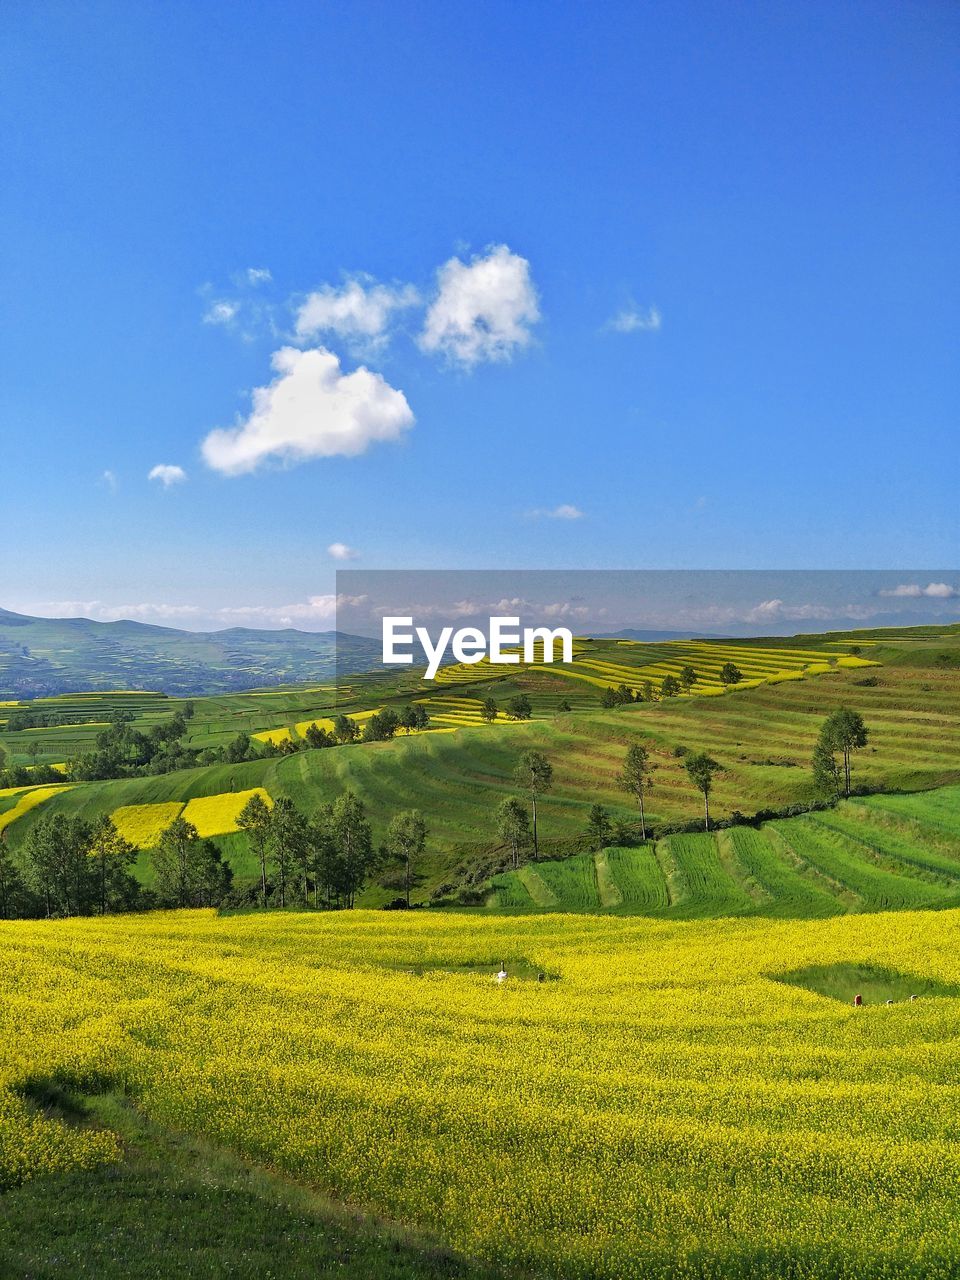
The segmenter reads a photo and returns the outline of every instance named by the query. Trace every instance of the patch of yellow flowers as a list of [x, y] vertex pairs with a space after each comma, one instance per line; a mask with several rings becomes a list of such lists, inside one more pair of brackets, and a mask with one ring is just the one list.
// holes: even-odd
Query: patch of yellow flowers
[[181, 800], [161, 803], [151, 803], [120, 807], [111, 814], [112, 821], [122, 837], [137, 848], [144, 849], [151, 848], [157, 845], [162, 834], [179, 815], [183, 807]]
[[[209, 912], [0, 925], [0, 1184], [116, 1156], [110, 1135], [67, 1128], [30, 1111], [17, 1089], [38, 1078], [125, 1089], [150, 1117], [225, 1145], [357, 1205], [427, 1228], [460, 1250], [555, 1277], [677, 1278], [760, 1277], [949, 1280], [960, 1255], [960, 1003], [943, 997], [857, 1008], [773, 981], [770, 975], [830, 961], [872, 964], [960, 982], [960, 912], [904, 913], [808, 921], [734, 920], [686, 923], [567, 915], [522, 917], [357, 912], [334, 914], [260, 914], [222, 919]], [[548, 980], [522, 978], [521, 959]], [[500, 985], [492, 977], [504, 962], [509, 977]]]

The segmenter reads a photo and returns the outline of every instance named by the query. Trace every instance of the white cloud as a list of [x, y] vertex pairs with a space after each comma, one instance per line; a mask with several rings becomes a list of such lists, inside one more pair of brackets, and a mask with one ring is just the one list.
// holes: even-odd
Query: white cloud
[[531, 339], [529, 327], [540, 319], [537, 294], [531, 279], [529, 263], [502, 244], [490, 248], [485, 255], [475, 256], [468, 265], [454, 256], [437, 272], [438, 292], [428, 310], [419, 342], [424, 351], [440, 353], [470, 368], [480, 362], [509, 359], [515, 351], [528, 345]]
[[921, 598], [950, 599], [954, 598], [959, 594], [956, 588], [946, 583], [931, 583], [924, 587], [917, 583], [901, 584], [894, 588], [881, 590], [879, 594], [884, 597], [901, 598]]
[[272, 281], [272, 275], [269, 269], [265, 268], [251, 268], [246, 269], [245, 276], [246, 283], [253, 287], [263, 284], [268, 283]]
[[271, 363], [278, 376], [268, 385], [254, 389], [252, 413], [232, 429], [213, 429], [202, 442], [202, 454], [209, 467], [231, 476], [251, 472], [271, 457], [294, 463], [315, 457], [358, 456], [374, 442], [397, 440], [414, 422], [414, 416], [403, 393], [389, 385], [382, 376], [362, 366], [350, 374], [342, 373], [338, 356], [321, 347], [304, 351], [287, 346], [274, 353]]
[[236, 320], [239, 313], [241, 304], [236, 301], [221, 299], [213, 302], [203, 316], [203, 323], [230, 326]]
[[359, 558], [359, 552], [355, 549], [341, 542], [334, 542], [328, 546], [327, 550], [330, 557], [336, 560], [345, 561]]
[[298, 309], [296, 319], [296, 333], [302, 338], [329, 332], [345, 339], [372, 342], [383, 342], [393, 312], [417, 305], [420, 300], [417, 290], [411, 285], [388, 287], [363, 277], [353, 277], [339, 288], [327, 284], [310, 294]]
[[565, 520], [576, 520], [584, 517], [584, 512], [573, 504], [561, 504], [553, 508], [536, 508], [528, 513], [529, 517], [535, 519], [543, 518]]
[[32, 603], [22, 606], [23, 612], [35, 616], [55, 618], [68, 617], [84, 617], [103, 622], [127, 620], [184, 625], [190, 622], [205, 628], [222, 628], [243, 625], [270, 627], [310, 624], [330, 625], [335, 618], [337, 607], [359, 607], [367, 600], [366, 596], [322, 594], [289, 604], [273, 605], [238, 605], [207, 609], [196, 605], [161, 602], [149, 602], [110, 604], [97, 600], [66, 600]]
[[157, 481], [162, 484], [165, 489], [177, 484], [185, 482], [187, 478], [186, 472], [179, 465], [159, 464], [152, 468], [148, 474], [148, 481]]
[[102, 472], [101, 481], [110, 491], [116, 493], [118, 486], [118, 480], [116, 475], [111, 469], [107, 469]]
[[620, 333], [629, 333], [639, 331], [656, 331], [661, 328], [662, 318], [660, 313], [656, 306], [650, 306], [645, 312], [632, 304], [621, 309], [608, 323], [607, 328]]

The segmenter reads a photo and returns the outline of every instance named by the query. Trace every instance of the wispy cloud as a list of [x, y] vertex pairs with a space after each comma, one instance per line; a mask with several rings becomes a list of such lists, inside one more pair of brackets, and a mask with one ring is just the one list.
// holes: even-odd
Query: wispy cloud
[[212, 325], [231, 326], [236, 320], [239, 314], [241, 305], [238, 301], [226, 299], [220, 299], [212, 302], [203, 316], [203, 322]]
[[365, 276], [354, 276], [338, 287], [327, 284], [308, 295], [297, 310], [295, 325], [298, 337], [314, 337], [321, 334], [332, 335], [354, 343], [381, 345], [386, 341], [388, 328], [394, 313], [417, 305], [421, 297], [413, 285], [383, 285]]
[[918, 583], [905, 583], [889, 589], [883, 589], [878, 593], [882, 596], [892, 598], [907, 598], [916, 599], [920, 598], [951, 599], [957, 597], [960, 593], [954, 586], [941, 582], [936, 583], [932, 582], [924, 586]]
[[158, 464], [153, 467], [148, 474], [148, 480], [158, 482], [166, 489], [186, 481], [187, 475], [184, 469], [178, 465], [166, 464]]
[[359, 558], [359, 551], [342, 542], [334, 542], [329, 545], [327, 549], [329, 556], [333, 559], [340, 561], [349, 561]]
[[335, 619], [337, 606], [359, 608], [366, 600], [365, 596], [336, 595], [331, 593], [309, 596], [304, 600], [278, 605], [231, 605], [208, 609], [192, 604], [158, 601], [147, 601], [113, 604], [98, 600], [65, 600], [34, 602], [20, 607], [28, 615], [52, 618], [82, 617], [105, 622], [127, 620], [156, 623], [217, 629], [241, 625], [270, 627], [302, 626], [309, 630], [328, 627]]
[[607, 323], [605, 327], [609, 330], [620, 333], [630, 333], [640, 331], [652, 332], [660, 329], [662, 324], [661, 314], [657, 307], [652, 305], [645, 310], [630, 303], [614, 315]]
[[111, 469], [107, 469], [102, 472], [101, 479], [101, 483], [114, 494], [118, 488], [118, 480], [116, 475]]
[[535, 508], [527, 513], [528, 518], [535, 519], [545, 518], [570, 521], [583, 518], [585, 514], [581, 509], [572, 504], [564, 503], [552, 508]]

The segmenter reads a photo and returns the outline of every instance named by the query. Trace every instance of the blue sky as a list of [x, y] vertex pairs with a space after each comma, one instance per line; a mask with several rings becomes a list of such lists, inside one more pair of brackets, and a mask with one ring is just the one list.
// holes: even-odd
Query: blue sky
[[11, 4], [0, 37], [0, 253], [0, 422], [5, 448], [0, 605], [36, 612], [80, 612], [202, 626], [238, 621], [322, 627], [336, 568], [892, 567], [957, 563], [957, 133], [959, 12], [953, 4], [155, 4]]

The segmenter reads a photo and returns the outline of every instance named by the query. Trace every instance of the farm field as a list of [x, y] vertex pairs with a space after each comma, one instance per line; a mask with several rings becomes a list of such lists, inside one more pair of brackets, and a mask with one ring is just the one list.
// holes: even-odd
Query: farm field
[[[947, 910], [808, 920], [655, 920], [553, 915], [505, 917], [450, 913], [217, 916], [204, 912], [0, 925], [0, 1184], [16, 1212], [34, 1184], [49, 1215], [78, 1176], [101, 1188], [100, 1168], [125, 1176], [116, 1107], [90, 1103], [94, 1124], [30, 1101], [50, 1094], [123, 1096], [153, 1130], [277, 1173], [314, 1192], [410, 1228], [453, 1251], [450, 1275], [463, 1259], [478, 1258], [505, 1275], [705, 1280], [709, 1277], [948, 1280], [960, 1254], [960, 1157], [952, 1137], [960, 1123], [955, 991], [960, 981], [960, 912]], [[63, 1243], [33, 1244], [33, 1275], [44, 1272]], [[853, 1009], [850, 984], [871, 979], [865, 1008]], [[0, 1272], [10, 1275], [13, 1242], [0, 1240]], [[502, 961], [515, 975], [499, 988], [491, 976]], [[124, 1228], [115, 1198], [108, 1201], [113, 1232]], [[124, 1275], [100, 1255], [99, 1275]], [[539, 968], [545, 983], [522, 976]]]
[[[682, 698], [602, 710], [595, 703], [569, 712], [557, 711], [555, 687], [572, 685], [539, 672], [530, 696], [540, 719], [488, 727], [467, 723], [453, 732], [430, 732], [386, 742], [316, 750], [234, 765], [220, 764], [158, 776], [86, 783], [48, 798], [8, 824], [4, 837], [14, 852], [39, 816], [58, 811], [90, 818], [139, 804], [185, 804], [193, 798], [263, 787], [274, 800], [287, 794], [309, 813], [349, 788], [366, 803], [378, 840], [396, 809], [418, 806], [430, 827], [428, 856], [416, 895], [423, 901], [464, 861], [486, 854], [497, 845], [494, 816], [499, 801], [517, 790], [512, 774], [521, 751], [531, 748], [545, 752], [554, 766], [554, 786], [542, 803], [540, 834], [548, 857], [571, 852], [594, 801], [604, 803], [613, 818], [632, 822], [636, 811], [614, 782], [628, 744], [641, 738], [649, 743], [656, 766], [646, 808], [654, 824], [696, 819], [701, 802], [690, 786], [678, 749], [706, 750], [724, 767], [715, 780], [710, 809], [716, 818], [812, 802], [815, 797], [810, 770], [811, 753], [822, 719], [837, 705], [856, 705], [870, 729], [870, 745], [854, 757], [854, 783], [865, 788], [915, 792], [960, 782], [960, 670], [892, 662], [866, 674], [851, 668], [826, 677], [765, 685], [718, 697]], [[226, 836], [221, 844], [240, 878], [253, 873], [241, 837]], [[372, 886], [365, 901], [372, 906], [393, 895]]]
[[[511, 723], [504, 712], [507, 699], [520, 690], [532, 698], [534, 720], [552, 716], [565, 700], [575, 710], [595, 708], [603, 690], [624, 684], [635, 692], [649, 684], [657, 691], [665, 675], [678, 676], [687, 664], [697, 672], [697, 681], [682, 698], [734, 694], [787, 680], [813, 680], [888, 662], [888, 650], [881, 645], [858, 644], [864, 656], [848, 654], [823, 637], [806, 640], [754, 642], [680, 641], [653, 643], [618, 640], [576, 640], [573, 664], [519, 665], [508, 674], [486, 662], [442, 668], [435, 682], [423, 681], [421, 670], [369, 671], [335, 682], [186, 699], [142, 691], [64, 694], [0, 706], [0, 745], [10, 764], [61, 763], [93, 747], [97, 735], [118, 711], [132, 716], [134, 728], [144, 733], [189, 705], [192, 713], [185, 745], [199, 749], [225, 746], [239, 733], [249, 733], [259, 742], [277, 745], [301, 739], [311, 722], [330, 729], [335, 715], [342, 712], [362, 721], [386, 704], [398, 709], [410, 700], [424, 703], [435, 729], [480, 724], [480, 704], [492, 695], [501, 707], [498, 727]], [[719, 679], [720, 668], [730, 660], [742, 671], [741, 683], [727, 687]], [[7, 728], [25, 712], [47, 722], [31, 728]]]
[[763, 824], [757, 828], [740, 826], [709, 833], [674, 835], [640, 848], [611, 848], [502, 873], [492, 880], [487, 905], [496, 910], [602, 911], [684, 918], [719, 916], [815, 917], [850, 912], [872, 912], [917, 908], [941, 909], [960, 906], [960, 786], [906, 796], [880, 796], [842, 802], [834, 809]]

